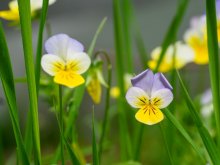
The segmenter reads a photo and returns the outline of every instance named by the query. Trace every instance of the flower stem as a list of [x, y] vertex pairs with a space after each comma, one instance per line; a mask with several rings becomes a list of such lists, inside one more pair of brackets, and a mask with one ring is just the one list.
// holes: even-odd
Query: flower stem
[[99, 150], [99, 156], [100, 160], [99, 161], [101, 165], [101, 157], [103, 149], [103, 145], [105, 138], [107, 125], [109, 113], [110, 97], [111, 82], [112, 76], [112, 67], [110, 59], [108, 54], [104, 51], [99, 51], [95, 54], [95, 58], [97, 58], [97, 56], [104, 55], [102, 56], [106, 59], [107, 63], [108, 70], [107, 75], [107, 82], [108, 86], [105, 99], [105, 109], [104, 118], [102, 126], [102, 130], [101, 134]]
[[60, 140], [61, 148], [60, 146], [61, 154], [61, 159], [62, 165], [65, 165], [64, 152], [64, 137], [63, 139], [64, 135], [64, 130], [63, 132], [64, 128], [63, 119], [63, 115], [62, 100], [62, 87], [63, 86], [59, 85], [59, 117], [60, 133]]

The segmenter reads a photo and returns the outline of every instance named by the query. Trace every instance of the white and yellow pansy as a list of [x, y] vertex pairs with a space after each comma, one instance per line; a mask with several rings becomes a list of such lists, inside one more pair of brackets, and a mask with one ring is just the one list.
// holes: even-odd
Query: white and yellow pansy
[[[188, 45], [184, 44], [181, 42], [177, 42], [173, 45], [170, 45], [165, 53], [165, 54], [159, 68], [158, 69], [159, 72], [167, 72], [173, 69], [180, 69], [186, 65], [187, 64], [193, 61], [194, 57], [194, 53], [192, 49]], [[158, 47], [154, 49], [151, 54], [152, 60], [151, 59], [148, 63], [149, 68], [153, 70], [156, 68], [162, 49], [161, 47]]]
[[184, 35], [184, 39], [186, 43], [187, 44], [193, 49], [195, 57], [194, 58], [194, 62], [197, 64], [207, 64], [209, 60], [208, 57], [207, 36], [206, 33], [206, 26], [205, 15], [199, 17], [195, 17], [191, 20], [190, 27], [185, 33]]
[[82, 44], [81, 43], [65, 34], [58, 34], [53, 36], [46, 41], [45, 46], [46, 51], [48, 54], [43, 55], [41, 62], [41, 65], [44, 71], [49, 74], [49, 75], [54, 76], [54, 82], [68, 87], [73, 88], [82, 84], [85, 82], [84, 78], [80, 75], [85, 72], [86, 72], [90, 65], [91, 61], [88, 55], [84, 52], [84, 48]]
[[131, 80], [133, 87], [129, 88], [126, 95], [127, 102], [133, 107], [139, 109], [136, 114], [135, 117], [138, 121], [145, 124], [150, 125], [156, 124], [164, 119], [164, 116], [160, 109], [162, 109], [166, 107], [171, 103], [173, 99], [172, 88], [168, 81], [166, 79], [161, 73], [156, 73], [155, 76], [151, 70], [147, 70], [133, 78]]
[[[9, 2], [8, 7], [9, 5], [9, 10], [6, 10], [0, 11], [0, 18], [2, 18], [9, 21], [19, 21], [19, 13], [18, 4], [17, 0], [12, 0], [14, 1]], [[36, 13], [36, 11], [41, 9], [42, 7], [43, 0], [30, 0], [31, 13], [32, 17], [34, 17]], [[49, 0], [49, 5], [55, 4], [56, 0]]]

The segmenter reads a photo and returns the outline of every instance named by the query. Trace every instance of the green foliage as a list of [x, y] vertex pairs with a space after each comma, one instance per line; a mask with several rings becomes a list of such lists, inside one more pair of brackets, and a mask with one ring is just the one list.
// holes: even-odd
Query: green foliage
[[9, 108], [9, 112], [11, 120], [13, 127], [15, 139], [16, 139], [17, 147], [18, 154], [21, 160], [24, 165], [28, 165], [30, 163], [29, 162], [26, 151], [25, 150], [21, 133], [19, 123], [17, 107], [16, 98], [16, 94], [15, 90], [14, 79], [12, 69], [9, 52], [8, 49], [3, 30], [2, 24], [0, 21], [0, 59], [1, 57], [0, 64], [0, 75], [4, 91], [7, 101]]

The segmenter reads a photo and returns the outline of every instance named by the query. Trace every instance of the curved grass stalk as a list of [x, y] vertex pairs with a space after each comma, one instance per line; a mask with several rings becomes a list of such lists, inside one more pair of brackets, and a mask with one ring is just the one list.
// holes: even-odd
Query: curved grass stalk
[[215, 114], [216, 123], [217, 133], [217, 144], [220, 151], [220, 100], [220, 86], [219, 88], [220, 83], [219, 76], [220, 78], [219, 67], [219, 62], [218, 45], [217, 30], [216, 15], [216, 11], [215, 0], [206, 0], [206, 12], [207, 32], [208, 44], [209, 64], [209, 70], [211, 82], [211, 86], [213, 98], [213, 103]]
[[24, 146], [22, 137], [19, 124], [18, 112], [17, 110], [16, 95], [14, 81], [14, 80], [11, 63], [7, 45], [1, 22], [0, 23], [0, 59], [1, 57], [0, 64], [0, 76], [2, 83], [5, 95], [9, 108], [9, 112], [12, 124], [16, 142], [17, 148], [18, 161], [21, 161], [24, 165], [28, 165], [29, 163], [28, 157]]
[[32, 43], [32, 32], [30, 5], [30, 1], [28, 0], [18, 0], [19, 13], [20, 17], [21, 30], [22, 36], [23, 46], [25, 65], [27, 79], [29, 96], [30, 106], [30, 110], [32, 122], [33, 129], [32, 134], [33, 132], [33, 141], [35, 160], [34, 158], [35, 162], [36, 165], [40, 165], [41, 163], [41, 159], [40, 138], [39, 126], [38, 115], [38, 103], [36, 87], [35, 74], [34, 65], [34, 61]]

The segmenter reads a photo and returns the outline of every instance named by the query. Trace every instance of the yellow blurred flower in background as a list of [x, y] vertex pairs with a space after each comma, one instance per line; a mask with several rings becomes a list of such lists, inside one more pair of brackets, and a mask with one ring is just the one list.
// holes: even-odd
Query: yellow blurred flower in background
[[[176, 42], [174, 45], [170, 45], [165, 53], [165, 54], [159, 68], [158, 69], [159, 72], [167, 72], [175, 68], [178, 69], [180, 69], [190, 62], [192, 62], [194, 58], [194, 53], [192, 49], [188, 46], [187, 45], [180, 42]], [[153, 70], [156, 68], [162, 48], [160, 47], [158, 47], [154, 49], [151, 54], [152, 60], [151, 59], [148, 63], [149, 68]]]
[[[0, 18], [2, 18], [9, 21], [19, 21], [19, 15], [18, 4], [17, 0], [12, 0], [14, 1], [9, 2], [8, 7], [9, 5], [9, 10], [6, 10], [0, 11]], [[31, 14], [33, 18], [36, 14], [36, 11], [41, 9], [42, 7], [43, 0], [32, 0], [30, 1], [31, 9]], [[49, 0], [49, 5], [51, 5], [57, 1], [55, 0]]]
[[208, 50], [207, 43], [206, 26], [205, 15], [202, 16], [193, 18], [190, 23], [190, 28], [185, 32], [184, 37], [185, 42], [193, 49], [195, 55], [194, 62], [197, 64], [207, 64], [209, 60], [208, 59]]
[[[125, 91], [129, 88], [131, 87], [131, 78], [134, 76], [128, 73], [127, 72], [124, 76], [124, 85]], [[117, 86], [115, 86], [111, 88], [110, 93], [111, 97], [115, 99], [117, 99], [120, 95], [120, 88]]]

